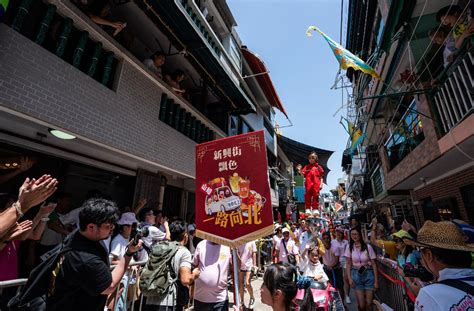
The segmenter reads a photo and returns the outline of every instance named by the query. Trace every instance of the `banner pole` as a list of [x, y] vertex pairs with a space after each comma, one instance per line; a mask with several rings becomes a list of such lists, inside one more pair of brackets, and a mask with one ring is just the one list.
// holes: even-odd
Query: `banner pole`
[[237, 256], [237, 249], [233, 247], [232, 252], [233, 262], [234, 282], [234, 295], [235, 305], [237, 308], [237, 310], [240, 310], [241, 305], [239, 287], [239, 275], [238, 271], [239, 271]]

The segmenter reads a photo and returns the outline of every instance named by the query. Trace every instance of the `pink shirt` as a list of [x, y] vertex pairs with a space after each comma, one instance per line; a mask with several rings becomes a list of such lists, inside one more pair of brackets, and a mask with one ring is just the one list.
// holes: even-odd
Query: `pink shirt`
[[228, 299], [227, 288], [227, 279], [231, 255], [230, 248], [219, 244], [215, 244], [204, 239], [203, 241], [199, 242], [194, 253], [194, 265], [200, 269], [200, 276], [195, 282], [195, 289], [194, 298], [200, 302], [211, 303], [224, 301]]
[[344, 254], [346, 258], [351, 258], [352, 260], [352, 266], [356, 268], [358, 268], [362, 266], [366, 266], [370, 265], [371, 259], [376, 259], [376, 255], [371, 245], [367, 245], [367, 250], [366, 250], [362, 252], [354, 246], [354, 248], [351, 253], [350, 247], [349, 244], [346, 248], [345, 254]]
[[20, 241], [10, 241], [0, 252], [0, 281], [5, 281], [19, 278], [18, 277], [18, 253]]
[[278, 237], [278, 235], [274, 235], [273, 238], [272, 237], [274, 247], [277, 247], [279, 244], [282, 238], [283, 237]]
[[341, 249], [334, 244], [332, 240], [331, 242], [331, 246], [329, 250], [326, 250], [325, 254], [322, 256], [324, 265], [328, 267], [332, 267], [336, 268], [340, 265], [335, 266], [338, 262], [339, 258], [342, 254]]
[[286, 251], [283, 243], [284, 239], [282, 238], [279, 244], [277, 244], [276, 248], [279, 252], [279, 256], [278, 260], [279, 262], [288, 263], [287, 257], [287, 252], [289, 253], [288, 254], [299, 255], [299, 249], [295, 244], [294, 240], [290, 239], [286, 243], [285, 241], [286, 247]]
[[348, 242], [347, 240], [343, 240], [339, 241], [336, 239], [334, 239], [330, 242], [332, 243], [332, 247], [336, 247], [340, 249], [341, 256], [344, 256], [345, 252], [345, 249], [348, 244]]
[[255, 241], [251, 242], [249, 242], [245, 244], [238, 247], [238, 253], [240, 257], [241, 263], [240, 269], [246, 271], [250, 271], [253, 265], [253, 254], [257, 252]]
[[348, 244], [348, 242], [347, 240], [343, 240], [339, 241], [336, 239], [334, 239], [330, 242], [332, 243], [332, 247], [336, 247], [340, 249], [340, 256], [339, 260], [342, 266], [345, 267], [345, 260], [346, 262], [345, 255], [345, 251]]

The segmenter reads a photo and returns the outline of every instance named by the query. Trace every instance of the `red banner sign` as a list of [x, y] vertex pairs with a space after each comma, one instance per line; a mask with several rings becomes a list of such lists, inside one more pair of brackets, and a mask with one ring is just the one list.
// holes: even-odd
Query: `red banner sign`
[[200, 144], [196, 146], [196, 235], [201, 238], [207, 239], [220, 244], [234, 247], [273, 233], [273, 219], [271, 201], [268, 179], [268, 170], [263, 130]]

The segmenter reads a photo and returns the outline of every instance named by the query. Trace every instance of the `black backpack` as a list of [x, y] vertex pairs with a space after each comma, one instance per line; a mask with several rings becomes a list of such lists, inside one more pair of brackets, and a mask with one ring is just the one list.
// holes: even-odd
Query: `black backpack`
[[8, 302], [8, 309], [12, 311], [45, 311], [47, 308], [46, 302], [48, 297], [54, 292], [54, 287], [56, 278], [62, 263], [61, 259], [65, 253], [71, 250], [69, 243], [72, 239], [73, 234], [70, 234], [62, 243], [42, 256], [41, 257], [42, 262], [37, 267], [32, 270], [26, 283], [19, 293]]

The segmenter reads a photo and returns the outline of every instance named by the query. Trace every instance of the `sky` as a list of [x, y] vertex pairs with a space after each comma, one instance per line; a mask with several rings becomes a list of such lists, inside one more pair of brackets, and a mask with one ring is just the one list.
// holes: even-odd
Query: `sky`
[[[314, 24], [338, 43], [340, 35], [340, 0], [226, 0], [238, 25], [237, 30], [243, 44], [261, 57], [269, 70], [271, 78], [293, 125], [292, 127], [282, 128], [283, 135], [303, 143], [320, 148], [335, 151], [328, 163], [330, 171], [323, 192], [327, 192], [337, 186], [337, 179], [343, 176], [341, 165], [342, 153], [349, 137], [339, 122], [342, 111], [333, 116], [342, 104], [341, 90], [331, 90], [339, 67], [338, 63], [325, 40], [316, 33], [311, 38], [305, 35], [307, 27]], [[283, 115], [277, 111], [277, 122], [282, 126], [290, 124]]]

